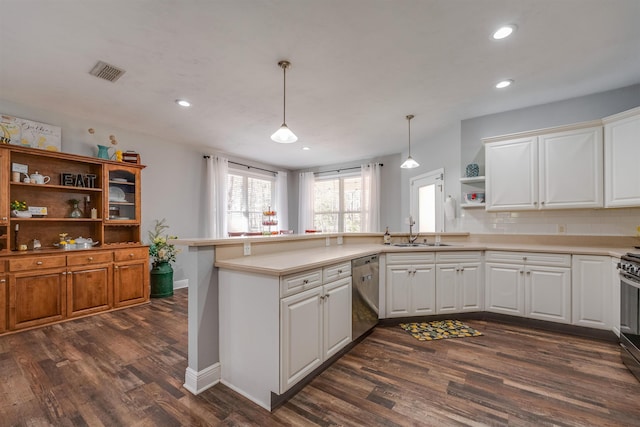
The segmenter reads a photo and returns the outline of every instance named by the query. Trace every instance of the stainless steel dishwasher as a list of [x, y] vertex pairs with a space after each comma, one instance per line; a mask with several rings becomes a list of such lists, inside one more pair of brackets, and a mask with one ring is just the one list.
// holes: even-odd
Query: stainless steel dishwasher
[[355, 340], [371, 329], [378, 323], [379, 309], [379, 266], [378, 255], [372, 255], [352, 260], [352, 339]]

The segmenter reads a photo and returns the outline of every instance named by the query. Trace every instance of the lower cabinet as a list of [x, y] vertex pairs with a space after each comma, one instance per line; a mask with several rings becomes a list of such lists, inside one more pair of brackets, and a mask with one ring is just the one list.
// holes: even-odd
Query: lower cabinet
[[113, 280], [114, 292], [114, 307], [121, 307], [144, 302], [149, 299], [150, 289], [150, 279], [148, 265], [148, 250], [145, 248], [120, 249], [114, 251], [114, 276]]
[[76, 267], [70, 268], [67, 272], [67, 316], [72, 317], [89, 314], [110, 309], [112, 307], [113, 295], [110, 264], [103, 264], [89, 267]]
[[[573, 297], [572, 324], [602, 329], [610, 329], [615, 325], [612, 318], [613, 308], [613, 289], [611, 277], [616, 273], [610, 257], [602, 256], [574, 255], [572, 260], [573, 278], [573, 286], [572, 291]], [[615, 301], [620, 301], [618, 297]]]
[[482, 311], [484, 307], [484, 289], [482, 269], [482, 254], [478, 252], [438, 252], [436, 256], [436, 310], [438, 314]]
[[7, 330], [7, 284], [6, 275], [2, 274], [0, 277], [0, 333], [1, 333]]
[[65, 319], [66, 312], [66, 268], [58, 268], [36, 271], [18, 272], [10, 275], [9, 284], [9, 329], [20, 329], [44, 324]]
[[386, 290], [387, 318], [404, 317], [436, 314], [436, 289], [435, 258], [433, 253], [423, 252], [416, 253], [401, 253], [387, 254], [386, 281]]
[[485, 306], [487, 311], [563, 323], [571, 323], [571, 256], [562, 254], [526, 253], [518, 253], [494, 251], [487, 251], [486, 256], [485, 273]]
[[351, 277], [348, 277], [281, 299], [281, 370], [280, 393], [284, 392], [314, 370], [330, 357], [351, 342]]

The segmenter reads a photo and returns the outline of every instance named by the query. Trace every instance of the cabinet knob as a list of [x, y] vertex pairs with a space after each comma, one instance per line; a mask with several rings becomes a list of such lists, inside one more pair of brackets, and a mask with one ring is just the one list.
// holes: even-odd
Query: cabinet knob
[[464, 267], [460, 268], [460, 271], [463, 272], [464, 271]]
[[324, 294], [323, 296], [322, 294], [320, 297], [321, 300], [324, 300], [325, 298]]
[[527, 259], [526, 255], [524, 258], [523, 256], [523, 261], [526, 261]]
[[533, 204], [536, 205], [537, 205], [537, 202], [534, 201]]
[[304, 286], [305, 285], [309, 283], [309, 280], [308, 279], [304, 279], [303, 282]]
[[130, 258], [133, 258], [134, 256], [133, 252], [132, 254], [131, 252], [129, 255]]
[[341, 270], [340, 268], [338, 271], [338, 274], [342, 274], [343, 272], [342, 268]]
[[527, 271], [526, 274], [529, 275], [531, 274], [531, 271]]
[[543, 201], [542, 200], [541, 205], [544, 205], [546, 203]]
[[41, 265], [44, 263], [42, 261], [38, 261], [37, 260], [36, 265]]
[[114, 269], [118, 270], [119, 268], [120, 267], [116, 265], [115, 267], [114, 265]]
[[66, 272], [62, 272], [62, 275], [66, 275], [68, 273]]
[[91, 257], [88, 257], [88, 261], [93, 261], [93, 257], [89, 256]]
[[522, 270], [520, 270], [519, 273], [522, 274], [525, 272]]
[[2, 221], [6, 221], [9, 219], [6, 217], [2, 217]]
[[0, 283], [5, 283], [6, 281], [6, 279], [0, 279]]

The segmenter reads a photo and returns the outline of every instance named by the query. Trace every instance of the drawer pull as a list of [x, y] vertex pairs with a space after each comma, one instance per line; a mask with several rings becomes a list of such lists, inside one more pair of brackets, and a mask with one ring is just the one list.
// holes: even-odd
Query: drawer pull
[[129, 255], [130, 258], [133, 258], [134, 256], [133, 252], [132, 254], [131, 252]]
[[63, 272], [60, 274], [65, 275], [67, 274], [67, 272]]
[[91, 257], [88, 257], [88, 261], [93, 261], [93, 257], [89, 256]]
[[338, 274], [342, 274], [343, 272], [342, 268], [341, 270], [340, 268], [338, 271]]
[[6, 279], [0, 279], [0, 283], [6, 283]]
[[308, 279], [304, 279], [303, 282], [304, 286], [305, 285], [309, 283], [309, 280]]
[[117, 266], [113, 267], [117, 270], [118, 268], [119, 270], [119, 266], [115, 265]]
[[38, 261], [37, 260], [36, 265], [41, 265], [44, 263], [42, 261]]

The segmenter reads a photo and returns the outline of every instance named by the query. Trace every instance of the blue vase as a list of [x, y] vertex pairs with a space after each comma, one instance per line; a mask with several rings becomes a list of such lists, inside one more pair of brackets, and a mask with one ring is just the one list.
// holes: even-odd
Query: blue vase
[[475, 177], [479, 176], [479, 165], [474, 163], [473, 163], [466, 166], [466, 177]]
[[109, 160], [110, 156], [108, 150], [111, 147], [100, 145], [98, 145], [98, 151], [97, 156], [98, 158], [105, 159]]

